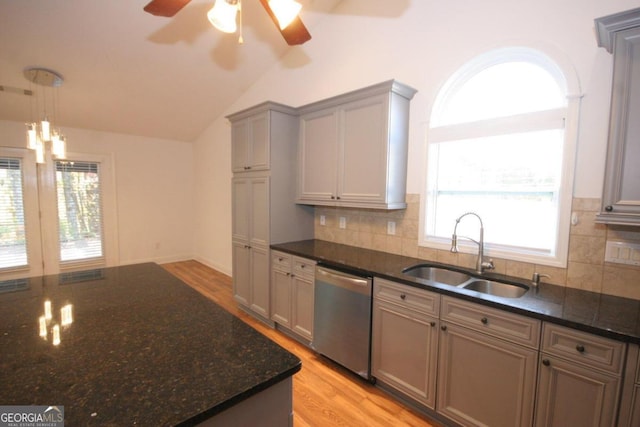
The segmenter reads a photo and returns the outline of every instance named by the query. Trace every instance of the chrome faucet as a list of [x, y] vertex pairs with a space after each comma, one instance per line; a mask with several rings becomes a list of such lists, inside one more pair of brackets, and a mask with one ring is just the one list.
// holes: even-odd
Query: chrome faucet
[[452, 237], [451, 253], [458, 253], [457, 240], [458, 239], [457, 232], [457, 227], [462, 218], [468, 215], [472, 215], [479, 219], [480, 224], [479, 241], [473, 239], [465, 236], [459, 236], [478, 244], [478, 255], [476, 263], [476, 272], [481, 275], [486, 270], [491, 270], [495, 268], [492, 260], [484, 261], [484, 229], [482, 220], [479, 215], [473, 212], [467, 212], [457, 218]]

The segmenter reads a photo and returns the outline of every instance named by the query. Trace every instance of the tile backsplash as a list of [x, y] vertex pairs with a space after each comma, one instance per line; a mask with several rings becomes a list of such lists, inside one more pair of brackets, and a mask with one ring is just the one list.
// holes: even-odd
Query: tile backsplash
[[[552, 284], [640, 300], [640, 266], [628, 265], [605, 262], [605, 249], [607, 240], [640, 243], [640, 227], [607, 226], [595, 223], [595, 218], [600, 206], [600, 199], [574, 198], [572, 211], [577, 222], [571, 226], [569, 246], [568, 264], [566, 269], [493, 258], [497, 273], [530, 279], [534, 271], [552, 276], [547, 281]], [[407, 209], [391, 211], [347, 208], [317, 207], [315, 211], [315, 238], [333, 242], [466, 267], [474, 267], [476, 256], [472, 254], [453, 254], [448, 251], [418, 246], [420, 194], [407, 194]], [[388, 234], [388, 221], [395, 221], [395, 234]], [[344, 228], [340, 228], [340, 218], [344, 218]], [[320, 225], [323, 216], [325, 225]]]

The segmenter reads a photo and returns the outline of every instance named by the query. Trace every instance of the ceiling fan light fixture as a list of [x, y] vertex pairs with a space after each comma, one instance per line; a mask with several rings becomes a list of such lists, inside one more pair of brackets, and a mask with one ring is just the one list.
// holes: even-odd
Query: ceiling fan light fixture
[[217, 0], [216, 1], [213, 7], [207, 14], [208, 19], [213, 26], [219, 30], [226, 33], [235, 33], [237, 28], [236, 21], [236, 17], [239, 7], [237, 1]]
[[276, 17], [278, 21], [281, 30], [285, 29], [298, 15], [301, 9], [301, 4], [293, 0], [269, 0], [269, 6]]

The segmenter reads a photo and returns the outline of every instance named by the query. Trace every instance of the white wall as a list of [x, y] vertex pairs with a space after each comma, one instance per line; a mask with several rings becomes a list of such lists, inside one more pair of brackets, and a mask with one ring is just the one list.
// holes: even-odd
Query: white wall
[[225, 118], [215, 121], [194, 143], [196, 177], [195, 182], [195, 216], [194, 221], [196, 233], [194, 258], [226, 274], [231, 275], [231, 176], [231, 128], [229, 123]]
[[[597, 47], [593, 22], [595, 18], [640, 6], [638, 0], [460, 0], [448, 1], [426, 0], [343, 0], [335, 11], [311, 30], [313, 39], [301, 47], [293, 48], [282, 61], [246, 92], [226, 113], [231, 113], [268, 100], [298, 106], [393, 78], [416, 88], [418, 92], [412, 102], [409, 143], [408, 193], [420, 193], [424, 173], [424, 144], [431, 106], [438, 90], [451, 73], [475, 55], [495, 47], [513, 45], [541, 47], [575, 68], [583, 94], [574, 190], [574, 197], [595, 198], [601, 197], [607, 134], [612, 58], [604, 49]], [[226, 272], [231, 272], [229, 129], [225, 118], [218, 118], [195, 144], [197, 215], [196, 256]]]
[[[166, 262], [193, 258], [194, 243], [194, 193], [193, 144], [179, 141], [164, 140], [69, 128], [63, 128], [68, 141], [68, 151], [92, 154], [110, 154], [114, 160], [118, 228], [119, 264], [128, 264], [147, 261]], [[23, 123], [0, 121], [0, 145], [23, 148], [25, 143], [25, 128]]]

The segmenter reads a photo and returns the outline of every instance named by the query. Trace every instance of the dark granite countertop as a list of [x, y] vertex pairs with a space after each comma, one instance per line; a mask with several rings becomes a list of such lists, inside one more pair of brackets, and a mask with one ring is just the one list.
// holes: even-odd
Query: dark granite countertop
[[[538, 288], [532, 288], [521, 298], [502, 298], [443, 284], [429, 282], [411, 277], [401, 273], [404, 268], [420, 263], [439, 264], [434, 262], [318, 240], [306, 240], [272, 245], [270, 248], [315, 260], [328, 266], [352, 269], [364, 274], [404, 283], [408, 285], [437, 292], [540, 319], [627, 342], [640, 343], [640, 301], [564, 287], [541, 283]], [[521, 279], [490, 273], [482, 276], [492, 279], [523, 283]]]
[[[149, 263], [3, 282], [0, 291], [0, 405], [64, 405], [66, 426], [118, 426], [129, 425], [152, 426], [198, 423], [300, 371], [301, 363], [298, 358], [191, 288], [156, 264]], [[72, 304], [73, 323], [60, 329], [60, 345], [53, 345], [51, 333], [45, 339], [39, 336], [39, 317], [43, 315], [45, 299], [51, 300], [54, 323], [61, 320], [61, 306]]]

